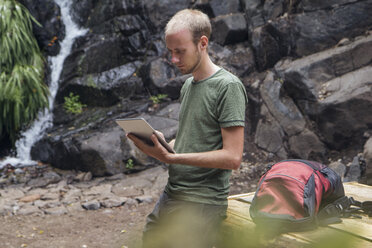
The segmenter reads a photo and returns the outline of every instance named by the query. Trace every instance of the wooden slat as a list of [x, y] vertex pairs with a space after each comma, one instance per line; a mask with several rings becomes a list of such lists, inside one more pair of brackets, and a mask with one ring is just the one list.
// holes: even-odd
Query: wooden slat
[[[346, 235], [352, 235], [356, 240], [355, 247], [372, 247], [372, 219], [365, 216], [361, 219], [343, 219], [343, 223], [333, 224], [327, 227], [320, 227], [313, 231], [283, 234], [280, 238], [284, 239], [291, 242], [308, 243], [313, 242], [323, 235], [328, 233], [336, 235], [342, 233]], [[249, 212], [250, 203], [254, 197], [254, 192], [244, 194], [229, 196], [229, 205], [227, 213], [228, 217], [227, 217], [225, 225], [238, 231], [244, 228], [253, 228], [254, 224], [250, 217]], [[364, 201], [371, 200], [372, 192], [372, 187], [358, 184], [356, 183], [345, 183], [345, 191], [347, 196], [352, 196], [357, 200]]]
[[[225, 221], [225, 227], [230, 228], [237, 231], [246, 230], [253, 230], [254, 226], [255, 226], [249, 215], [249, 208], [250, 204], [235, 199], [233, 200], [229, 200], [229, 206], [227, 214], [227, 218]], [[283, 234], [280, 238], [282, 241], [293, 242], [300, 244], [317, 242], [316, 241], [327, 235], [331, 237], [331, 235], [335, 236], [341, 232], [339, 231], [346, 228], [338, 226], [338, 228], [320, 227], [313, 231]], [[371, 242], [360, 238], [359, 236], [350, 236], [350, 232], [344, 232], [346, 233], [341, 235], [349, 235], [351, 240], [353, 238], [353, 247], [371, 247]], [[368, 231], [363, 231], [364, 235], [368, 233]]]
[[371, 248], [372, 246], [372, 224], [363, 222], [363, 220], [343, 218], [342, 223], [334, 224], [329, 225], [329, 228], [333, 228], [338, 230], [347, 232], [371, 242]]
[[353, 182], [347, 182], [349, 183], [344, 183], [345, 194], [348, 196], [352, 196], [355, 200], [362, 201], [372, 201], [372, 186], [371, 186], [360, 184]]

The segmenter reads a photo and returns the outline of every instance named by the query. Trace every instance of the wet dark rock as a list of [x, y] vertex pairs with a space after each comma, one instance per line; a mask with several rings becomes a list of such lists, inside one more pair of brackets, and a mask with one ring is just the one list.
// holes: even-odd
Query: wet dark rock
[[282, 93], [282, 82], [274, 78], [274, 74], [269, 73], [265, 79], [260, 89], [260, 92], [263, 100], [269, 111], [274, 117], [276, 119], [287, 135], [291, 136], [299, 133], [303, 131], [305, 127], [306, 123], [304, 117], [297, 107], [294, 103], [292, 99]]
[[152, 60], [145, 64], [140, 70], [140, 76], [144, 82], [144, 86], [148, 89], [151, 95], [156, 95], [161, 93], [161, 89], [165, 88], [168, 84], [172, 84], [176, 85], [176, 87], [180, 89], [180, 85], [176, 81], [172, 81], [168, 80], [176, 77], [176, 72], [174, 66], [170, 64], [170, 62], [163, 58], [159, 58]]
[[56, 101], [60, 103], [64, 103], [64, 97], [68, 97], [71, 92], [79, 96], [79, 100], [83, 103], [91, 107], [96, 106], [111, 106], [117, 103], [122, 99], [128, 98], [141, 90], [143, 86], [140, 78], [136, 77], [135, 73], [137, 69], [136, 63], [130, 63], [99, 73], [88, 74], [81, 77], [77, 77], [69, 81], [60, 88], [57, 96], [56, 97]]
[[130, 150], [129, 149], [129, 145], [121, 140], [126, 140], [124, 133], [119, 127], [115, 127], [115, 128], [111, 130], [104, 133], [98, 134], [81, 141], [80, 148], [82, 163], [86, 168], [83, 169], [86, 171], [91, 171], [93, 175], [98, 176], [102, 176], [106, 174], [113, 175], [124, 171], [125, 169], [123, 161], [127, 160], [129, 156], [126, 151]]
[[72, 3], [72, 15], [74, 20], [80, 25], [86, 27], [94, 27], [99, 25], [104, 22], [112, 19], [116, 17], [128, 14], [143, 14], [143, 9], [142, 5], [140, 1], [127, 0], [123, 1], [115, 0], [106, 1], [100, 0], [101, 1], [87, 0], [82, 1], [77, 1]]
[[[77, 40], [80, 44], [81, 48], [73, 50], [71, 54], [66, 58], [60, 80], [63, 82], [73, 79], [75, 77], [80, 77], [87, 74], [103, 72], [128, 63], [134, 61], [134, 55], [139, 53], [142, 50], [137, 50], [130, 42], [128, 37], [116, 33], [116, 34], [97, 35], [89, 34]], [[145, 41], [144, 37], [138, 37]]]
[[317, 51], [321, 51], [337, 44], [339, 40], [345, 37], [351, 38], [365, 33], [366, 27], [370, 27], [372, 23], [372, 16], [369, 14], [372, 10], [372, 3], [369, 1], [360, 1], [350, 4], [342, 5], [331, 10], [323, 10], [296, 15], [293, 20], [294, 24], [292, 34], [295, 39], [295, 52], [300, 56], [308, 55]]
[[344, 178], [344, 182], [350, 182], [354, 181], [358, 182], [358, 181], [361, 177], [361, 169], [359, 161], [359, 157], [357, 156], [355, 157], [354, 157], [353, 161], [348, 165], [348, 169], [346, 174]]
[[242, 78], [247, 76], [254, 72], [256, 68], [255, 58], [252, 50], [247, 43], [239, 43], [231, 45], [225, 46], [220, 45], [215, 42], [211, 42], [209, 49], [209, 54], [218, 65], [232, 72], [239, 77]]
[[308, 129], [306, 129], [299, 134], [289, 137], [288, 143], [289, 149], [291, 156], [289, 157], [304, 158], [317, 161], [324, 161], [327, 150], [325, 146], [316, 134]]
[[146, 56], [151, 57], [164, 57], [166, 56], [168, 52], [164, 41], [162, 38], [158, 38], [148, 42], [148, 48], [146, 52]]
[[3, 132], [0, 136], [0, 157], [4, 157], [8, 154], [9, 154], [12, 148], [12, 143], [8, 135], [4, 133]]
[[240, 0], [232, 0], [224, 2], [223, 2], [219, 0], [210, 0], [209, 3], [212, 14], [213, 14], [212, 17], [216, 17], [221, 15], [225, 15], [234, 13], [238, 13], [242, 11], [241, 10]]
[[372, 35], [364, 38], [359, 39], [348, 45], [332, 49], [303, 58], [292, 62], [286, 61], [279, 63], [276, 67], [279, 77], [284, 81], [283, 86], [288, 94], [295, 100], [302, 112], [310, 117], [317, 125], [318, 131], [324, 138], [324, 142], [328, 144], [331, 148], [339, 149], [346, 146], [351, 142], [363, 146], [363, 134], [369, 127], [372, 122], [369, 115], [364, 114], [372, 107], [371, 102], [371, 88], [368, 76], [371, 70], [371, 66], [365, 66], [372, 58], [370, 50]]
[[372, 9], [372, 4], [368, 1], [362, 1], [336, 7], [332, 9], [314, 11], [295, 14], [290, 17], [281, 17], [252, 30], [252, 45], [255, 51], [258, 64], [260, 70], [272, 67], [278, 61], [285, 56], [300, 57], [315, 53], [330, 48], [335, 45], [343, 38], [353, 38], [359, 35], [363, 35], [367, 27], [370, 27], [372, 23], [372, 17], [368, 14]]
[[372, 45], [372, 36], [368, 36], [366, 37], [361, 37], [354, 42], [348, 45], [332, 49], [306, 57], [302, 59], [292, 61], [284, 60], [276, 65], [276, 69], [284, 82], [284, 86], [291, 96], [298, 100], [298, 102], [302, 110], [307, 114], [313, 113], [315, 109], [313, 103], [317, 99], [324, 99], [327, 95], [327, 91], [323, 90], [323, 85], [327, 82], [333, 79], [368, 65], [372, 57], [372, 53], [370, 49]]
[[367, 142], [365, 143], [364, 148], [363, 156], [365, 159], [366, 164], [365, 179], [365, 183], [369, 184], [367, 185], [372, 185], [372, 138], [369, 138]]
[[273, 73], [268, 73], [260, 89], [260, 91], [265, 107], [262, 111], [262, 115], [268, 117], [263, 121], [259, 122], [256, 135], [256, 143], [270, 152], [278, 155], [282, 158], [288, 154], [292, 157], [317, 160], [323, 160], [326, 150], [324, 145], [313, 131], [309, 130], [306, 126], [306, 120], [297, 107], [291, 98], [284, 94], [282, 88], [282, 84], [279, 80], [275, 80]]
[[272, 34], [269, 30], [273, 29], [268, 24], [267, 26], [259, 27], [254, 30], [251, 37], [252, 45], [255, 55], [257, 66], [259, 71], [263, 71], [265, 69], [273, 67], [280, 59], [286, 55], [288, 51], [286, 47], [281, 45], [278, 41], [278, 38], [276, 34]]
[[178, 100], [180, 96], [180, 91], [186, 79], [190, 77], [192, 75], [188, 74], [187, 75], [177, 76], [168, 80], [166, 84], [161, 87], [158, 88], [159, 92], [163, 94], [164, 94], [168, 95], [166, 96], [173, 100]]
[[261, 0], [243, 0], [242, 3], [244, 11], [246, 15], [247, 20], [247, 24], [249, 27], [250, 32], [257, 27], [262, 26], [265, 24], [265, 19], [262, 13], [262, 5]]
[[255, 28], [265, 25], [269, 21], [274, 20], [284, 14], [286, 10], [286, 0], [270, 0], [266, 1], [254, 0], [242, 0], [242, 6], [244, 10], [247, 20], [247, 24], [249, 28], [249, 33], [252, 33]]
[[297, 7], [298, 11], [313, 11], [323, 9], [328, 9], [336, 7], [343, 5], [350, 4], [356, 2], [358, 2], [358, 0], [339, 0], [319, 1], [307, 0], [304, 0], [300, 1]]
[[120, 33], [126, 36], [130, 36], [138, 32], [147, 28], [146, 24], [142, 18], [138, 15], [123, 15], [96, 25], [92, 27], [92, 32], [97, 34], [114, 33]]
[[[83, 132], [78, 136], [75, 135], [66, 137], [62, 139], [55, 139], [45, 138], [36, 144], [32, 153], [35, 158], [41, 161], [51, 163], [56, 167], [62, 169], [76, 169], [82, 171], [89, 171], [96, 176], [102, 176], [108, 174], [112, 175], [118, 173], [123, 172], [125, 169], [124, 161], [131, 157], [128, 153], [129, 147], [126, 143], [121, 141], [124, 139], [124, 133], [118, 126], [115, 129], [102, 131], [95, 134], [87, 134]], [[42, 150], [42, 148], [49, 147], [48, 152]], [[111, 144], [105, 144], [105, 140]], [[97, 139], [103, 139], [98, 142]]]
[[326, 89], [330, 95], [323, 100], [320, 101], [319, 108], [319, 118], [317, 121], [315, 116], [313, 117], [316, 121], [320, 132], [332, 143], [332, 147], [339, 148], [348, 146], [350, 141], [354, 142], [358, 146], [362, 146], [364, 143], [363, 133], [370, 128], [372, 121], [372, 117], [366, 114], [372, 107], [372, 103], [371, 99], [372, 93], [372, 86], [369, 76], [372, 72], [372, 67], [368, 67], [352, 72], [328, 82], [330, 86]]
[[218, 43], [222, 45], [232, 44], [244, 41], [248, 39], [248, 35], [247, 28], [244, 16], [245, 15], [238, 13], [234, 14], [230, 14], [216, 17], [212, 21], [212, 26], [214, 30], [218, 30], [218, 32], [212, 33], [212, 40], [214, 40]]
[[188, 8], [190, 0], [161, 0], [157, 1], [149, 0], [145, 0], [141, 2], [143, 2], [145, 9], [146, 16], [148, 16], [149, 20], [150, 23], [154, 30], [159, 31], [163, 31], [164, 28], [169, 19], [178, 11], [183, 9]]
[[87, 26], [87, 22], [93, 10], [97, 4], [97, 1], [91, 0], [82, 0], [80, 1], [73, 1], [71, 5], [71, 16], [74, 22], [76, 23], [80, 26]]
[[259, 120], [259, 121], [256, 129], [254, 143], [259, 147], [264, 150], [273, 154], [277, 157], [281, 159], [287, 158], [288, 154], [285, 147], [285, 135], [284, 131], [277, 121], [273, 117], [269, 112], [266, 106], [262, 106], [261, 115], [265, 117]]
[[208, 15], [210, 18], [214, 17], [214, 14], [211, 7], [210, 2], [209, 0], [197, 0], [193, 3], [192, 7], [193, 9], [197, 9]]
[[[115, 111], [111, 117], [111, 121], [104, 120], [108, 117], [106, 116], [96, 119], [92, 116], [81, 117], [81, 122], [90, 123], [80, 127], [65, 127], [57, 128], [48, 135], [35, 144], [31, 151], [32, 159], [39, 160], [51, 164], [55, 167], [66, 170], [74, 169], [85, 172], [90, 171], [93, 176], [97, 176], [112, 175], [120, 173], [125, 173], [143, 170], [146, 166], [158, 163], [153, 159], [146, 156], [135, 147], [126, 137], [124, 131], [113, 121], [117, 118], [122, 118], [126, 116]], [[156, 116], [142, 115], [154, 128], [164, 133], [167, 139], [174, 138], [177, 128], [178, 123], [177, 119], [171, 119], [179, 114], [171, 114], [179, 109], [178, 105], [169, 105]], [[127, 167], [128, 159], [133, 159], [134, 164], [133, 168]], [[132, 112], [129, 116], [134, 117], [139, 115]], [[130, 108], [135, 105], [129, 105], [126, 107]], [[93, 118], [91, 121], [86, 118]]]
[[46, 55], [50, 56], [54, 56], [58, 54], [60, 50], [60, 41], [64, 40], [65, 34], [65, 28], [60, 17], [61, 15], [59, 6], [52, 0], [21, 0], [20, 2], [24, 5], [41, 25], [41, 27], [33, 22], [33, 31], [41, 49]]

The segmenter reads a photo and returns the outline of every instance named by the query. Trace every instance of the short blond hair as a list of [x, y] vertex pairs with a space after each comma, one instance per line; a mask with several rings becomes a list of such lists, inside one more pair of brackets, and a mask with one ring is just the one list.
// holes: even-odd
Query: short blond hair
[[211, 34], [212, 29], [209, 17], [202, 12], [198, 10], [189, 9], [185, 9], [178, 12], [170, 19], [165, 28], [165, 36], [176, 33], [182, 30], [186, 29], [190, 31], [192, 35], [194, 44], [197, 44], [200, 38], [204, 35], [209, 39]]

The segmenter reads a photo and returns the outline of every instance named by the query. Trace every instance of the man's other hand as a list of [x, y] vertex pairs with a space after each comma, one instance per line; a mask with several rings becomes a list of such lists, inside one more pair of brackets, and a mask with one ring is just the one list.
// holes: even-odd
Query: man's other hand
[[[169, 162], [169, 158], [172, 154], [173, 153], [169, 153], [159, 141], [156, 135], [154, 134], [151, 135], [151, 139], [154, 145], [153, 146], [149, 145], [141, 139], [130, 133], [126, 136], [131, 140], [132, 140], [135, 146], [147, 155], [152, 157], [162, 162], [167, 163]], [[160, 132], [156, 131], [159, 136], [163, 138], [164, 138], [164, 135]]]

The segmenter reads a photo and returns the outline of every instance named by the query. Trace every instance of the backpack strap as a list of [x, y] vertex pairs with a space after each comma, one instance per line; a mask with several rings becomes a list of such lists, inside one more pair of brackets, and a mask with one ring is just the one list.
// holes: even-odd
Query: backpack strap
[[351, 203], [351, 205], [359, 207], [354, 209], [358, 211], [358, 210], [362, 211], [370, 217], [372, 217], [372, 201], [365, 201], [361, 202], [356, 200], [352, 197], [350, 197]]
[[323, 226], [342, 222], [341, 217], [346, 218], [352, 217], [356, 218], [360, 218], [362, 217], [353, 213], [361, 213], [361, 211], [368, 215], [370, 217], [372, 217], [372, 201], [365, 201], [363, 202], [357, 201], [352, 197], [343, 196], [331, 203], [330, 203], [320, 210], [317, 216], [318, 223]]
[[328, 204], [322, 208], [319, 212], [317, 216], [318, 220], [318, 223], [323, 226], [336, 223], [340, 223], [341, 221], [340, 217], [346, 212], [346, 210], [350, 209], [351, 203], [352, 202], [351, 197], [343, 196], [338, 199]]
[[363, 203], [362, 201], [361, 207], [364, 212], [370, 217], [372, 217], [372, 201], [364, 201]]

